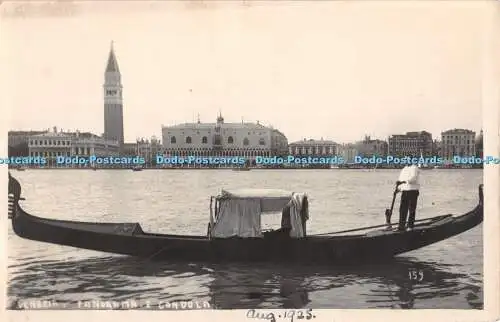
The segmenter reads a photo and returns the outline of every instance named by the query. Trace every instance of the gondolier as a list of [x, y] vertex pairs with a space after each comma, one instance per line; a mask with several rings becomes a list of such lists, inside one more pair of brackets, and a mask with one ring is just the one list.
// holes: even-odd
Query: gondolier
[[396, 183], [398, 186], [397, 190], [401, 192], [400, 211], [400, 216], [398, 230], [404, 231], [406, 227], [406, 222], [408, 217], [408, 229], [413, 229], [416, 215], [416, 210], [420, 187], [419, 178], [419, 170], [416, 164], [409, 166], [405, 166], [401, 172], [398, 180]]
[[290, 212], [291, 212], [292, 201], [291, 201], [282, 209], [281, 227], [278, 231], [288, 237], [290, 236], [290, 232], [292, 229], [291, 216]]

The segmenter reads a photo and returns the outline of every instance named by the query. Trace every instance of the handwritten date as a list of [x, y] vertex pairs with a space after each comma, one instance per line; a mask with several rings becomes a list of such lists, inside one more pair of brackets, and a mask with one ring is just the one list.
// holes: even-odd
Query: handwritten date
[[279, 319], [284, 319], [288, 320], [292, 322], [296, 320], [302, 320], [300, 319], [309, 320], [314, 319], [316, 316], [312, 314], [312, 309], [300, 310], [289, 310], [277, 312], [260, 312], [254, 309], [250, 309], [252, 310], [247, 311], [246, 317], [249, 318], [267, 320], [272, 322], [276, 322], [278, 318]]

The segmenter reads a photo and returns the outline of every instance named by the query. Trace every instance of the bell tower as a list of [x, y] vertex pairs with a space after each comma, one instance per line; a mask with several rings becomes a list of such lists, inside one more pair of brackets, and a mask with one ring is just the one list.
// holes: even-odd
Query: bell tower
[[123, 102], [122, 91], [121, 76], [118, 65], [113, 46], [113, 42], [111, 42], [111, 46], [105, 71], [103, 88], [104, 90], [104, 139], [119, 141], [120, 151], [123, 147], [124, 141], [123, 109]]
[[224, 119], [222, 116], [221, 112], [219, 110], [219, 114], [217, 118], [217, 122], [215, 126], [215, 132], [213, 136], [213, 142], [212, 142], [214, 150], [215, 149], [222, 149], [222, 140], [221, 129], [223, 122], [224, 124]]

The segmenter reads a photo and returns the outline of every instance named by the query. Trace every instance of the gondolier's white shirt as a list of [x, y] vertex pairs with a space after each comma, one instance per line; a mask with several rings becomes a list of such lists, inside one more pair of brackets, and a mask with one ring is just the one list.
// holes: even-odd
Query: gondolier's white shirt
[[412, 166], [407, 166], [402, 169], [398, 180], [401, 181], [406, 181], [406, 183], [400, 185], [398, 189], [400, 191], [404, 191], [419, 190], [420, 188], [419, 178], [420, 172], [417, 166], [415, 165], [410, 165]]

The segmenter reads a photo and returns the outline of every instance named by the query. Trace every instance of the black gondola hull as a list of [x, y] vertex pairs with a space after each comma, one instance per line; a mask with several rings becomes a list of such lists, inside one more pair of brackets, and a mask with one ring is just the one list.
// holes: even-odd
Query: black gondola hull
[[293, 239], [284, 237], [211, 239], [201, 236], [170, 235], [145, 233], [138, 223], [96, 223], [54, 220], [33, 216], [24, 211], [18, 203], [19, 196], [14, 196], [15, 201], [13, 205], [12, 226], [16, 235], [31, 240], [103, 252], [141, 257], [156, 260], [200, 262], [255, 261], [277, 262], [334, 263], [370, 262], [381, 261], [452, 237], [479, 225], [483, 219], [482, 184], [479, 189], [480, 199], [478, 206], [471, 211], [461, 216], [443, 216], [432, 218], [425, 222], [415, 225], [415, 230], [404, 232], [377, 230], [355, 235], [333, 236], [311, 236], [301, 239]]

